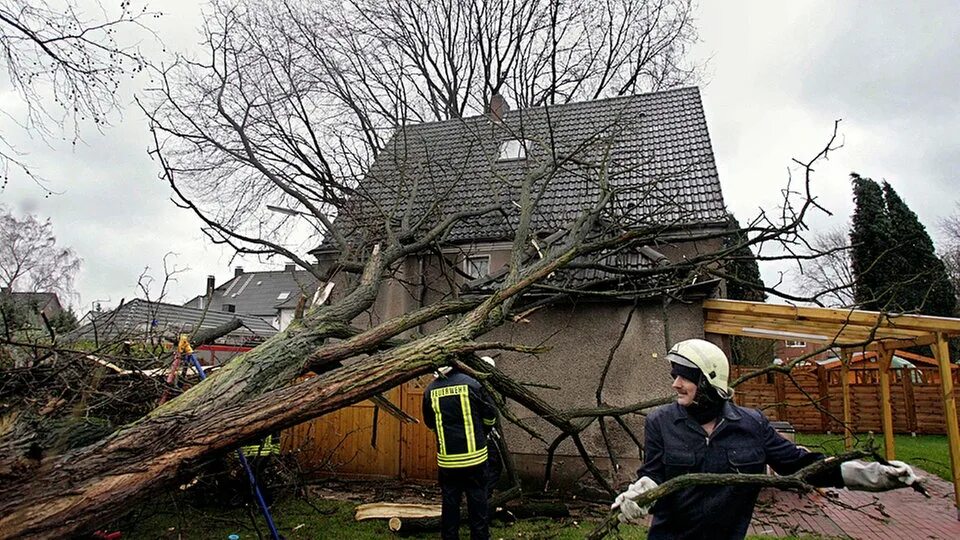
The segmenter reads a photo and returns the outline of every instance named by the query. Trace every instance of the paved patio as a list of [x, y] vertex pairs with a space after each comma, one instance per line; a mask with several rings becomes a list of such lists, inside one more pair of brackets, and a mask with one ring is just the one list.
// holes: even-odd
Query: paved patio
[[882, 493], [855, 492], [847, 490], [825, 490], [821, 493], [803, 496], [782, 491], [764, 490], [756, 509], [750, 533], [778, 536], [789, 536], [803, 534], [818, 534], [822, 536], [871, 540], [884, 539], [907, 539], [916, 540], [939, 539], [960, 539], [960, 525], [953, 499], [953, 485], [937, 477], [921, 472], [931, 498], [927, 499], [909, 488]]

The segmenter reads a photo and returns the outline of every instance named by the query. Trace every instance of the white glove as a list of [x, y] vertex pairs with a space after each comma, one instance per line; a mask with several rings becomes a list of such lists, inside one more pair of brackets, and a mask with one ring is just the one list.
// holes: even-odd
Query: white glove
[[620, 509], [620, 514], [618, 518], [621, 523], [634, 523], [638, 522], [649, 513], [650, 505], [640, 506], [634, 501], [639, 495], [656, 487], [658, 484], [653, 480], [648, 477], [644, 476], [629, 486], [627, 490], [617, 496], [614, 502], [611, 506], [612, 510]]
[[841, 474], [846, 487], [853, 490], [872, 491], [884, 491], [909, 486], [919, 480], [909, 465], [900, 461], [891, 461], [886, 465], [876, 462], [849, 461], [841, 464]]

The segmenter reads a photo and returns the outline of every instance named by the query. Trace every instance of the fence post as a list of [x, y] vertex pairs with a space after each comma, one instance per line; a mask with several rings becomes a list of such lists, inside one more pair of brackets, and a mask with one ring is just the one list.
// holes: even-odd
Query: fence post
[[774, 373], [774, 385], [777, 416], [779, 421], [787, 421], [787, 410], [785, 400], [786, 400], [785, 393], [785, 375], [781, 373]]
[[851, 396], [849, 378], [849, 366], [852, 356], [849, 350], [843, 350], [841, 353], [841, 378], [843, 405], [843, 417], [844, 445], [846, 450], [852, 449], [853, 445], [852, 420], [852, 411]]
[[828, 386], [828, 376], [826, 368], [818, 364], [816, 370], [818, 382], [818, 394], [820, 406], [821, 430], [824, 433], [830, 430], [830, 417], [827, 413], [830, 409], [830, 397]]
[[918, 430], [916, 409], [915, 404], [913, 383], [912, 380], [915, 373], [915, 369], [905, 368], [901, 368], [901, 381], [904, 391], [904, 407], [907, 417], [907, 427], [911, 434], [916, 434]]

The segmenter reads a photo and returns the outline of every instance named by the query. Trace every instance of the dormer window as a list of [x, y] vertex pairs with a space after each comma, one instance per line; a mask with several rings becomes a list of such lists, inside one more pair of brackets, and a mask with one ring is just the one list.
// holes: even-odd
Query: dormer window
[[286, 300], [289, 298], [290, 294], [289, 292], [282, 292], [278, 294], [277, 300], [279, 301]]
[[521, 160], [526, 159], [529, 142], [530, 141], [518, 139], [511, 139], [501, 142], [499, 150], [498, 161]]
[[463, 269], [466, 274], [473, 280], [489, 275], [490, 261], [490, 255], [480, 255], [478, 256], [469, 256], [464, 259]]

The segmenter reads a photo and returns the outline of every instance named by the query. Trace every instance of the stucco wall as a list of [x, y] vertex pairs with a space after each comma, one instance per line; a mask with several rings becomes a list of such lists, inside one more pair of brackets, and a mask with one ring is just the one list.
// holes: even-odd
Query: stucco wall
[[[514, 353], [501, 353], [496, 366], [519, 381], [545, 385], [553, 388], [529, 387], [538, 395], [559, 409], [596, 406], [596, 392], [604, 366], [613, 348], [613, 358], [601, 397], [606, 405], [619, 406], [671, 395], [669, 369], [663, 357], [670, 344], [683, 339], [703, 336], [703, 312], [700, 302], [684, 303], [655, 299], [636, 305], [628, 301], [602, 302], [588, 301], [543, 308], [527, 315], [523, 321], [509, 323], [492, 331], [481, 339], [528, 345], [547, 345], [551, 350], [536, 357]], [[458, 282], [464, 281], [435, 257], [411, 257], [401, 266], [399, 278], [384, 285], [373, 309], [354, 322], [361, 326], [376, 324], [388, 318], [453, 295]], [[548, 445], [506, 420], [504, 434], [519, 471], [529, 478], [542, 478]], [[574, 444], [568, 439], [556, 451], [555, 477], [560, 484], [581, 478], [584, 468]], [[620, 458], [624, 477], [630, 476], [639, 464], [639, 449], [615, 422], [607, 421], [614, 449]], [[550, 442], [560, 433], [546, 422], [516, 403], [509, 403], [509, 412]], [[606, 448], [599, 428], [595, 424], [582, 433], [582, 440], [591, 456], [606, 456]], [[491, 272], [507, 262], [507, 251], [491, 251]], [[635, 415], [626, 419], [636, 435], [643, 440], [643, 416]], [[631, 311], [629, 326], [618, 345], [618, 339]], [[427, 332], [444, 321], [436, 321], [421, 330]], [[689, 249], [671, 251], [670, 256], [677, 257]], [[606, 460], [599, 459], [597, 465], [606, 466]]]
[[[530, 382], [557, 388], [530, 388], [546, 401], [560, 409], [596, 406], [596, 393], [604, 366], [613, 348], [613, 358], [603, 389], [602, 400], [607, 405], [622, 406], [672, 394], [669, 367], [663, 359], [669, 343], [692, 337], [703, 337], [703, 314], [699, 302], [683, 305], [676, 303], [665, 306], [658, 300], [637, 306], [621, 342], [617, 345], [622, 328], [634, 306], [630, 303], [586, 303], [542, 309], [526, 317], [526, 322], [511, 323], [492, 331], [486, 338], [530, 345], [541, 344], [551, 347], [550, 351], [535, 357], [506, 353], [498, 359], [498, 367], [521, 382]], [[535, 474], [538, 463], [542, 467], [548, 446], [508, 421], [504, 431], [511, 449], [520, 462], [519, 467]], [[638, 449], [625, 432], [613, 421], [608, 421], [608, 430], [615, 453], [624, 458], [635, 458], [628, 466], [635, 469]], [[510, 412], [550, 442], [560, 433], [546, 422], [519, 405], [510, 403]], [[596, 456], [607, 455], [600, 428], [595, 424], [582, 433], [582, 441], [590, 454]], [[582, 468], [576, 448], [570, 440], [561, 444], [556, 454], [561, 470], [569, 467], [566, 462], [573, 461], [572, 475]], [[642, 416], [634, 415], [627, 422], [642, 441]]]

